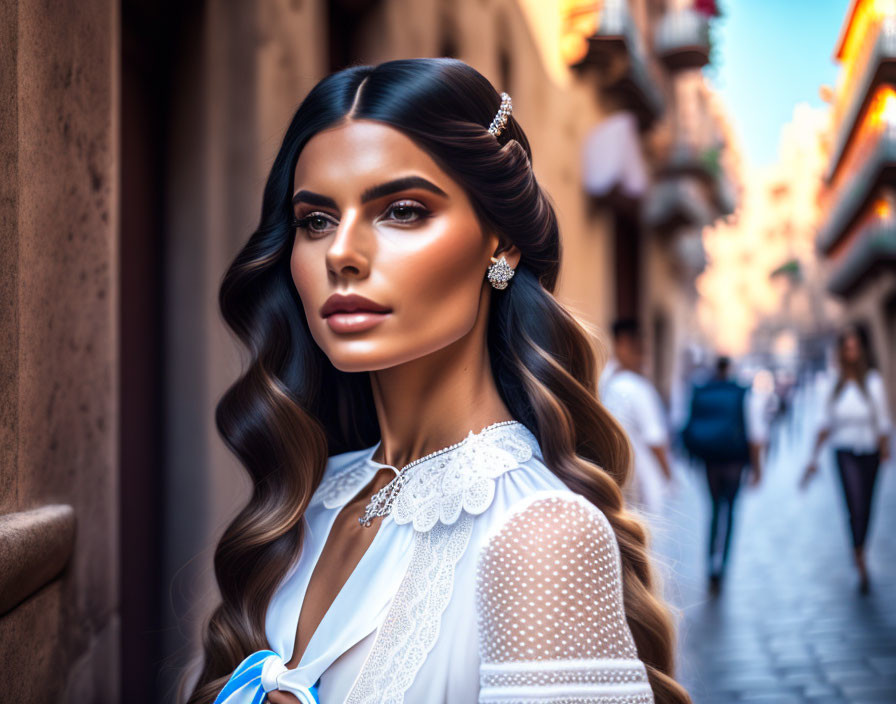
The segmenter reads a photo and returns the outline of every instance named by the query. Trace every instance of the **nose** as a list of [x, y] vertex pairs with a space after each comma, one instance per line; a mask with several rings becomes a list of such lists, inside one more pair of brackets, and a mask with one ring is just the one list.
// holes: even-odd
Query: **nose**
[[326, 255], [327, 269], [337, 278], [363, 278], [369, 273], [370, 251], [372, 240], [368, 230], [364, 225], [357, 210], [346, 212], [338, 227]]

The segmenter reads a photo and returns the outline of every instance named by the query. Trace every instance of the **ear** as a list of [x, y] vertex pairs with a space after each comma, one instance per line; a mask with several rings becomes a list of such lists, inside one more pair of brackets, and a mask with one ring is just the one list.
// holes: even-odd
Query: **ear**
[[[499, 260], [503, 255], [507, 262], [512, 268], [516, 268], [521, 258], [521, 252], [516, 246], [509, 242], [502, 242], [502, 238], [493, 234], [492, 256]], [[489, 260], [488, 264], [493, 263]]]

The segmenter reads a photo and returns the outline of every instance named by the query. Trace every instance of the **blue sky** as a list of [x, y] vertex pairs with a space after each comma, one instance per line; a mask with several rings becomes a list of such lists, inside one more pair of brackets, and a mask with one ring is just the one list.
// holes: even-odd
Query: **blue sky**
[[766, 165], [776, 159], [780, 127], [791, 119], [794, 105], [801, 101], [820, 107], [825, 105], [819, 95], [819, 85], [834, 85], [838, 68], [832, 58], [835, 45], [850, 0], [719, 0], [724, 15], [717, 19], [713, 30], [717, 43], [713, 56], [714, 65], [704, 69], [724, 100], [749, 163], [756, 166]]

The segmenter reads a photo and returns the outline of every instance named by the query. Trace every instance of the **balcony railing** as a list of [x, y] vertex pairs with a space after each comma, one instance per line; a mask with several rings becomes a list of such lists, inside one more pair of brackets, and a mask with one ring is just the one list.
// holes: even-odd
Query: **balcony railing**
[[692, 9], [683, 9], [675, 11], [668, 11], [659, 22], [655, 36], [655, 50], [660, 59], [672, 70], [702, 67], [709, 62], [710, 45], [709, 20], [705, 15]]
[[685, 175], [693, 176], [704, 182], [711, 197], [711, 205], [716, 211], [715, 216], [732, 214], [736, 206], [736, 195], [733, 187], [724, 170], [720, 160], [722, 145], [715, 143], [700, 144], [685, 140], [680, 140], [673, 145], [660, 168], [660, 175], [665, 177]]
[[650, 227], [663, 232], [670, 232], [683, 227], [701, 228], [712, 223], [717, 215], [707, 196], [705, 185], [691, 175], [673, 175], [662, 178], [651, 187], [643, 205], [643, 221]]
[[830, 181], [838, 169], [863, 108], [871, 98], [874, 89], [878, 84], [896, 79], [896, 16], [884, 16], [869, 30], [867, 39], [863, 42], [861, 53], [853, 59], [847, 73], [842, 76], [833, 108], [834, 142], [827, 177]]
[[683, 231], [676, 239], [673, 245], [673, 251], [677, 268], [687, 277], [694, 279], [705, 270], [708, 262], [700, 230], [696, 228]]
[[642, 126], [650, 125], [665, 109], [665, 101], [660, 85], [660, 79], [655, 68], [651, 64], [641, 33], [630, 13], [626, 0], [606, 0], [601, 4], [597, 4], [593, 11], [598, 14], [595, 32], [587, 38], [588, 50], [584, 57], [577, 65], [594, 64], [601, 68], [609, 68], [613, 57], [623, 53], [627, 59], [627, 71], [617, 76], [608, 75], [606, 88], [621, 90], [629, 99], [629, 107], [637, 113]]
[[891, 217], [875, 219], [866, 225], [853, 237], [849, 247], [842, 255], [832, 262], [827, 283], [828, 290], [838, 296], [849, 297], [872, 272], [885, 268], [896, 269], [896, 221]]
[[869, 129], [857, 137], [858, 141], [850, 161], [851, 172], [842, 179], [843, 184], [834, 194], [830, 201], [828, 218], [820, 229], [816, 239], [816, 247], [825, 254], [834, 248], [868, 208], [874, 197], [877, 186], [885, 181], [896, 179], [896, 125], [883, 123], [875, 128]]

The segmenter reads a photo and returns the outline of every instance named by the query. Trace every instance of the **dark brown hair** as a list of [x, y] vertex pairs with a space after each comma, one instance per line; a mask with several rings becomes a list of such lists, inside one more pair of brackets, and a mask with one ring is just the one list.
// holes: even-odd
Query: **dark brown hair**
[[547, 466], [568, 485], [602, 510], [615, 530], [622, 556], [625, 612], [641, 659], [645, 662], [657, 704], [690, 702], [688, 695], [673, 679], [674, 631], [665, 605], [656, 594], [642, 524], [625, 510], [621, 490], [631, 471], [630, 447], [624, 432], [600, 404], [595, 393], [598, 369], [593, 340], [583, 327], [552, 295], [558, 278], [561, 248], [555, 211], [535, 179], [529, 142], [514, 117], [498, 138], [486, 131], [501, 102], [498, 92], [479, 72], [457, 59], [400, 60], [346, 69], [322, 79], [302, 102], [290, 124], [265, 185], [260, 224], [227, 271], [219, 291], [222, 316], [251, 354], [246, 370], [220, 400], [215, 417], [220, 434], [248, 471], [254, 488], [248, 504], [227, 528], [216, 550], [214, 565], [222, 600], [209, 619], [204, 635], [204, 665], [188, 703], [210, 703], [238, 664], [252, 651], [267, 648], [264, 626], [266, 608], [278, 584], [301, 547], [301, 519], [330, 455], [371, 446], [380, 438], [368, 373], [346, 373], [335, 369], [312, 338], [288, 266], [295, 232], [290, 226], [294, 169], [300, 152], [312, 135], [347, 119], [368, 119], [387, 124], [409, 136], [465, 189], [482, 224], [517, 246], [523, 254], [510, 287], [491, 298], [487, 339], [494, 378], [506, 406], [539, 440]]
[[[836, 349], [838, 368], [838, 376], [829, 399], [829, 404], [835, 402], [849, 378], [855, 378], [860, 390], [873, 409], [866, 384], [867, 373], [874, 367], [874, 362], [868, 332], [864, 325], [854, 323], [843, 328], [837, 336]], [[854, 336], [859, 341], [860, 355], [858, 360], [854, 362], [847, 360], [845, 354], [845, 348], [847, 339]]]

